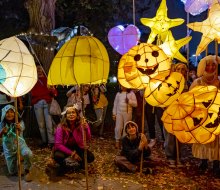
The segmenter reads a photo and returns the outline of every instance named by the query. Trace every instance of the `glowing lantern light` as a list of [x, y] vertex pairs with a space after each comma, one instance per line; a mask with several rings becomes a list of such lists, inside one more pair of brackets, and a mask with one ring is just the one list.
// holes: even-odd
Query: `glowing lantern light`
[[186, 63], [187, 61], [185, 57], [179, 52], [179, 49], [183, 46], [189, 43], [189, 42], [192, 38], [191, 36], [183, 38], [179, 40], [175, 41], [174, 37], [173, 36], [171, 31], [168, 31], [167, 37], [166, 38], [164, 42], [164, 43], [159, 46], [166, 54], [169, 57], [173, 59], [174, 58], [175, 58], [181, 61], [181, 62], [185, 62]]
[[174, 134], [180, 142], [187, 143], [198, 143], [205, 144], [214, 141], [216, 136], [220, 134], [220, 121], [219, 117], [220, 113], [220, 103], [219, 105], [220, 97], [220, 93], [215, 86], [196, 86], [191, 91], [181, 94], [179, 98], [168, 107], [165, 111], [163, 115], [162, 120], [167, 131]]
[[22, 41], [15, 37], [9, 37], [11, 38], [4, 39], [0, 41], [0, 91], [12, 97], [18, 97], [23, 95], [29, 92], [33, 87], [37, 81], [37, 73], [35, 64], [33, 56], [32, 56], [27, 48]]
[[138, 28], [134, 25], [128, 25], [125, 29], [123, 25], [119, 25], [115, 27], [114, 27], [109, 31], [108, 36], [108, 40], [110, 44], [116, 51], [122, 55], [128, 52], [129, 49], [138, 44], [139, 38], [140, 40], [140, 32]]
[[[149, 79], [161, 73], [167, 73], [167, 71], [170, 71], [171, 67], [171, 63], [169, 59], [163, 51], [162, 49], [155, 45], [145, 43], [141, 43], [140, 45], [135, 46], [129, 50], [124, 59], [123, 60], [124, 63], [120, 63], [123, 65], [123, 69], [120, 68], [118, 71], [120, 76], [124, 76], [126, 80], [133, 88], [140, 89], [146, 88], [149, 82]], [[123, 72], [125, 73], [121, 74], [119, 72]], [[162, 76], [166, 77], [165, 75]], [[120, 83], [122, 83], [121, 80]]]
[[188, 27], [195, 31], [197, 31], [203, 33], [200, 43], [197, 48], [196, 55], [198, 55], [205, 50], [209, 43], [216, 39], [219, 43], [220, 41], [220, 5], [218, 1], [216, 0], [214, 0], [209, 12], [208, 17], [207, 19], [202, 22], [198, 22], [192, 23], [187, 24]]
[[185, 5], [185, 11], [195, 16], [196, 15], [197, 15], [205, 11], [209, 8], [213, 1], [214, 0], [184, 0], [184, 1], [182, 0], [182, 1]]
[[106, 49], [102, 43], [96, 38], [91, 36], [76, 36], [64, 44], [58, 52], [52, 62], [48, 75], [48, 85], [65, 85], [88, 84], [97, 84], [106, 83], [108, 78], [109, 68], [109, 58]]
[[169, 73], [164, 73], [165, 75], [164, 77], [163, 74], [159, 74], [159, 75], [150, 80], [149, 85], [146, 89], [145, 92], [144, 96], [146, 101], [151, 105], [154, 106], [162, 107], [166, 107], [169, 105], [179, 97], [182, 92], [184, 88], [185, 80], [183, 75], [179, 73], [175, 72], [172, 72], [169, 76]]
[[149, 37], [147, 43], [152, 43], [157, 35], [162, 35], [162, 34], [167, 32], [170, 28], [180, 25], [184, 22], [184, 19], [169, 19], [167, 16], [167, 9], [166, 0], [162, 0], [162, 1], [158, 9], [155, 17], [153, 18], [141, 18], [141, 20], [142, 24], [151, 28], [151, 32]]

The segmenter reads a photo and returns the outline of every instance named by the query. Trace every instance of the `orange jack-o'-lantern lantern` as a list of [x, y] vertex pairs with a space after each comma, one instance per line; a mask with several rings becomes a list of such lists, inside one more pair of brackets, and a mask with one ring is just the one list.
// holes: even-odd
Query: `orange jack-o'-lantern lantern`
[[[149, 84], [145, 91], [145, 93], [144, 95], [147, 102], [153, 106], [163, 107], [167, 107], [168, 106], [179, 97], [182, 92], [184, 88], [185, 80], [182, 74], [176, 72], [172, 72], [168, 77], [166, 72], [164, 73], [159, 75], [150, 80]], [[165, 79], [165, 80], [163, 79], [164, 77]]]
[[[161, 73], [165, 72], [170, 71], [171, 67], [171, 63], [169, 59], [163, 51], [162, 49], [157, 46], [152, 44], [142, 43], [139, 45], [135, 46], [129, 50], [124, 60], [124, 71], [124, 75], [126, 79], [126, 81], [130, 84], [135, 88], [141, 89], [142, 88], [146, 88], [150, 78], [152, 78]], [[121, 73], [123, 70], [120, 70]], [[165, 75], [162, 76], [166, 77]]]

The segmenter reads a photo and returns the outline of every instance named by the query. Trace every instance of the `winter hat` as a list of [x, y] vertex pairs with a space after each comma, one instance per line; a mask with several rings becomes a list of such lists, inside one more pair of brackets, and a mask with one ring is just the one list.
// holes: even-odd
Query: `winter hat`
[[2, 109], [1, 121], [2, 123], [4, 119], [7, 112], [7, 111], [11, 109], [15, 112], [15, 107], [9, 104], [10, 105], [7, 105], [4, 107]]
[[129, 121], [125, 123], [125, 128], [124, 126], [126, 134], [128, 134], [127, 129], [129, 125], [130, 124], [131, 124], [136, 127], [137, 134], [138, 132], [138, 125], [136, 123], [132, 121]]
[[[206, 74], [205, 70], [207, 62], [215, 62], [217, 66], [218, 63], [220, 63], [220, 58], [218, 55], [217, 60], [216, 62], [216, 56], [214, 55], [209, 55], [207, 56], [200, 60], [200, 61], [198, 65], [197, 72], [197, 76], [200, 77], [204, 75], [205, 74]], [[216, 71], [217, 73], [217, 68]], [[215, 72], [214, 74], [216, 74]]]

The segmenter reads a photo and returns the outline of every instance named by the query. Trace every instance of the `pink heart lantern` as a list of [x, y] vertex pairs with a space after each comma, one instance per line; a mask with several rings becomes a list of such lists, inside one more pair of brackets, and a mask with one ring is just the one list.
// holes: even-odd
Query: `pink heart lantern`
[[108, 40], [110, 44], [116, 51], [122, 55], [128, 52], [129, 49], [138, 44], [139, 38], [140, 40], [140, 32], [138, 28], [134, 25], [128, 25], [125, 29], [123, 25], [119, 25], [115, 27], [114, 27], [109, 31], [108, 36]]

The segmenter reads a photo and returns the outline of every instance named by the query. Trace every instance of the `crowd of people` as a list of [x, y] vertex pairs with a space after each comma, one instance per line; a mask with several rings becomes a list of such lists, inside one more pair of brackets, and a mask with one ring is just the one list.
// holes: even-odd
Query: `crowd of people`
[[[98, 137], [103, 139], [105, 131], [105, 117], [109, 101], [106, 96], [107, 90], [105, 84], [97, 85], [83, 85], [81, 88], [77, 85], [68, 90], [66, 94], [67, 102], [60, 116], [56, 126], [54, 126], [52, 116], [50, 113], [50, 106], [53, 98], [57, 98], [58, 92], [54, 87], [48, 87], [46, 75], [44, 74], [42, 66], [37, 66], [38, 80], [31, 92], [31, 105], [33, 106], [42, 141], [40, 148], [50, 148], [51, 152], [51, 157], [60, 167], [59, 174], [63, 173], [70, 168], [75, 170], [84, 169], [84, 159], [89, 163], [95, 161], [95, 156], [89, 149], [89, 142], [92, 136], [91, 132], [91, 128], [98, 128]], [[154, 107], [143, 101], [143, 91], [128, 89], [119, 84], [119, 91], [115, 96], [112, 111], [112, 116], [115, 126], [114, 130], [115, 148], [120, 150], [120, 154], [115, 157], [115, 164], [121, 169], [126, 171], [135, 172], [139, 171], [141, 154], [145, 160], [150, 157], [153, 148], [157, 142], [155, 127], [157, 121], [161, 130], [162, 138], [164, 142], [164, 152], [170, 167], [183, 167], [184, 163], [181, 162], [181, 143], [177, 140], [175, 136], [167, 132], [163, 125], [161, 118], [163, 114], [164, 108]], [[20, 148], [20, 153], [24, 161], [25, 181], [31, 181], [30, 175], [32, 152], [26, 143], [23, 134], [25, 126], [20, 116], [18, 122], [15, 122], [15, 107], [12, 105], [13, 99], [1, 93], [2, 99], [6, 101], [1, 106], [1, 114], [0, 137], [2, 138], [3, 150], [9, 175], [17, 175], [17, 147], [14, 142], [18, 141]], [[174, 65], [173, 71], [181, 73], [186, 80], [183, 92], [187, 91], [198, 85], [213, 85], [219, 88], [218, 69], [218, 61], [215, 56], [207, 56], [199, 62], [197, 73], [189, 70], [188, 66], [184, 63], [178, 63]], [[205, 145], [199, 144], [193, 144], [192, 149], [192, 153], [194, 157], [201, 159], [199, 170], [203, 173], [208, 167], [208, 161], [213, 161], [213, 171], [215, 175], [220, 177], [219, 160], [219, 137], [214, 141]], [[86, 121], [86, 109], [93, 109], [97, 120], [91, 123]], [[142, 131], [141, 124], [143, 114], [145, 115], [148, 131]], [[23, 109], [21, 101], [18, 109]], [[144, 103], [145, 113], [141, 112]], [[87, 158], [84, 157], [84, 151], [87, 151]], [[177, 156], [177, 147], [180, 152]], [[20, 136], [16, 139], [17, 134]]]

